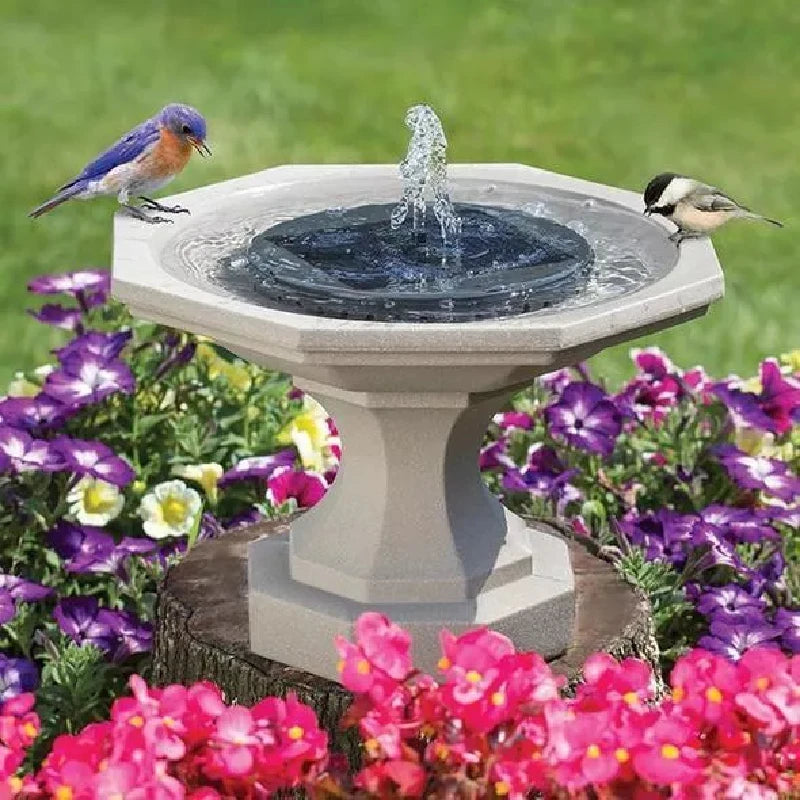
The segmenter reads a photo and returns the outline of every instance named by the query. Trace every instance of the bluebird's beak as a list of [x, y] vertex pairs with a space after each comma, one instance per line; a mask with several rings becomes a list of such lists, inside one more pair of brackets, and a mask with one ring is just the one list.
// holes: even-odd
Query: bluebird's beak
[[190, 144], [194, 147], [199, 154], [204, 157], [212, 154], [210, 149], [205, 142], [198, 139], [194, 137], [190, 137], [189, 140]]

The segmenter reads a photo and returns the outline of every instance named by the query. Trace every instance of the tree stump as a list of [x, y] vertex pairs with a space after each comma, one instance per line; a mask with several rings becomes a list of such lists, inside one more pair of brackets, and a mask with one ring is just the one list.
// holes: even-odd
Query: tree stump
[[[338, 724], [352, 697], [340, 685], [256, 655], [249, 650], [247, 544], [258, 537], [287, 529], [288, 521], [258, 523], [199, 544], [179, 564], [170, 569], [159, 592], [153, 661], [153, 680], [158, 685], [212, 680], [224, 691], [227, 701], [250, 705], [267, 696], [295, 692], [301, 700], [315, 709], [322, 727], [329, 731], [333, 748], [346, 753], [352, 759], [358, 755], [355, 737], [340, 730]], [[579, 682], [581, 669], [587, 655], [603, 650], [618, 658], [632, 656], [647, 660], [657, 672], [659, 654], [654, 635], [649, 604], [618, 575], [612, 565], [598, 557], [591, 544], [571, 539], [569, 545], [576, 585], [576, 624], [572, 643], [564, 654], [550, 662], [555, 671], [566, 675], [570, 690]]]

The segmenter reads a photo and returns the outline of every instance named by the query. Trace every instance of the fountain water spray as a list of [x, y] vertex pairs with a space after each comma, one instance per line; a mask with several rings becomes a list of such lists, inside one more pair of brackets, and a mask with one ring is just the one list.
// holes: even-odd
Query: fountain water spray
[[422, 104], [413, 106], [406, 112], [405, 123], [412, 133], [406, 156], [399, 168], [404, 187], [400, 202], [391, 213], [391, 227], [396, 230], [404, 223], [411, 208], [413, 232], [419, 234], [424, 231], [427, 201], [426, 194], [432, 196], [434, 214], [440, 226], [443, 245], [451, 244], [454, 248], [458, 247], [462, 221], [455, 213], [447, 187], [447, 141], [439, 118], [430, 106]]

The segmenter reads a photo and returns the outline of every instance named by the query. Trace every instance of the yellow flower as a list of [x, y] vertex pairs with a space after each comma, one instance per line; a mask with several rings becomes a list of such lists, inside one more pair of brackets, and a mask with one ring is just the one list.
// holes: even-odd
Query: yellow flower
[[197, 347], [196, 355], [207, 367], [209, 377], [212, 381], [222, 376], [232, 387], [241, 391], [246, 391], [250, 388], [251, 382], [250, 374], [244, 365], [237, 362], [231, 363], [220, 357], [212, 346], [201, 342]]
[[338, 461], [330, 449], [331, 439], [328, 426], [328, 416], [323, 407], [309, 396], [305, 394], [303, 410], [283, 429], [278, 433], [277, 442], [283, 444], [293, 444], [297, 449], [304, 467], [319, 472], [324, 472]]
[[81, 524], [103, 526], [118, 516], [124, 506], [124, 498], [117, 486], [94, 477], [86, 476], [79, 480], [68, 494], [67, 499], [70, 505], [70, 512]]
[[40, 391], [40, 386], [28, 380], [22, 372], [17, 372], [8, 386], [7, 392], [8, 396], [17, 397], [35, 397]]
[[139, 507], [139, 514], [142, 518], [145, 533], [152, 538], [160, 539], [172, 536], [186, 536], [192, 532], [202, 507], [202, 501], [198, 493], [179, 480], [173, 480], [157, 485], [154, 490], [143, 497]]
[[752, 457], [763, 457], [779, 459], [789, 463], [793, 457], [794, 448], [791, 442], [787, 442], [781, 445], [776, 445], [774, 435], [769, 432], [764, 432], [751, 427], [744, 426], [736, 428], [734, 435], [734, 445]]
[[186, 479], [194, 481], [200, 484], [207, 496], [212, 503], [216, 503], [217, 497], [217, 483], [223, 472], [222, 466], [216, 463], [205, 463], [207, 464], [187, 465], [178, 465], [173, 468], [172, 473], [177, 476]]
[[762, 385], [759, 377], [755, 376], [741, 382], [740, 387], [742, 391], [749, 392], [755, 394], [760, 394], [762, 390]]
[[800, 373], [800, 349], [796, 349], [781, 355], [780, 358], [781, 362], [789, 367], [790, 373], [795, 374]]

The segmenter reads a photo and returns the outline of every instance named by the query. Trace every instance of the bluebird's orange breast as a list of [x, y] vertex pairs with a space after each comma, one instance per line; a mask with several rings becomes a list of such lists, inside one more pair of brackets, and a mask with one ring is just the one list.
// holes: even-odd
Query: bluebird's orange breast
[[187, 140], [178, 136], [165, 128], [161, 128], [159, 138], [156, 144], [147, 156], [143, 165], [144, 170], [151, 178], [166, 178], [178, 174], [186, 165], [191, 155], [192, 147]]

